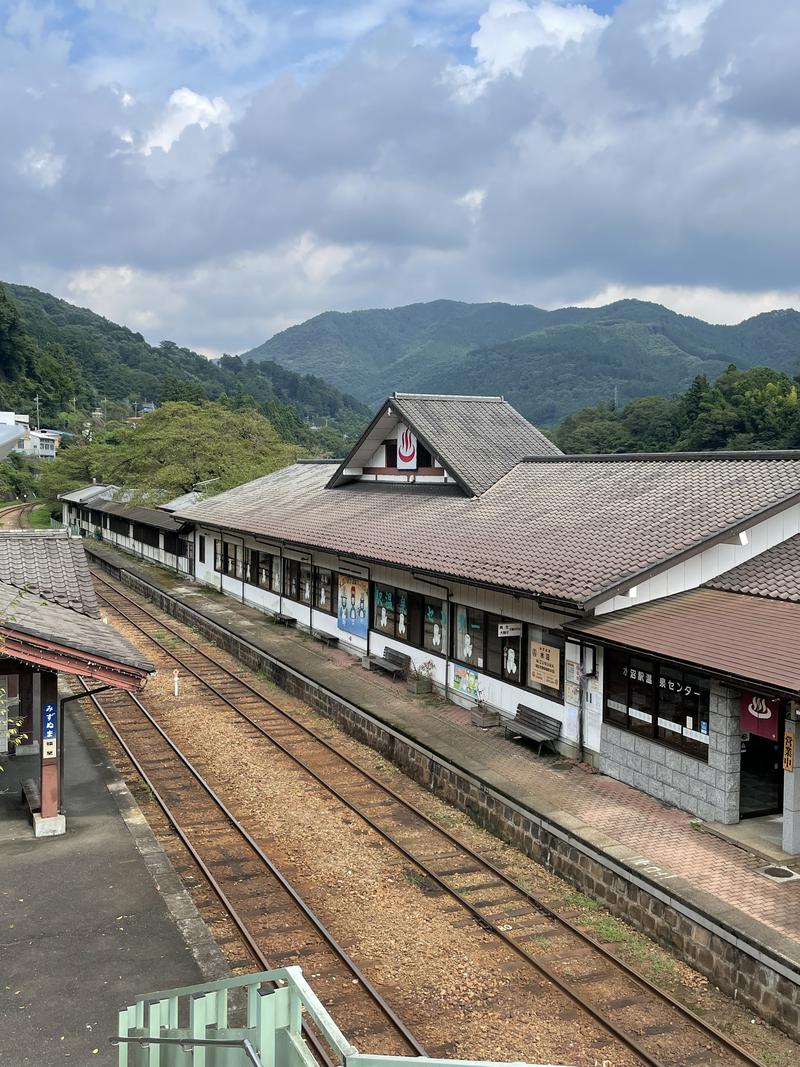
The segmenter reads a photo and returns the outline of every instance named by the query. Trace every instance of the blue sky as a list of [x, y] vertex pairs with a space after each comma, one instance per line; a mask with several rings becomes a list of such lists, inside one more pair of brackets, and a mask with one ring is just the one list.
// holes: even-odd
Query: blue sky
[[210, 353], [248, 349], [279, 329], [328, 308], [387, 306], [441, 297], [560, 305], [641, 296], [717, 321], [735, 321], [768, 308], [798, 305], [800, 219], [796, 210], [800, 108], [795, 52], [800, 33], [800, 7], [795, 0], [620, 0], [407, 0], [0, 0], [0, 126], [5, 166], [0, 172], [0, 277], [39, 286], [133, 326], [155, 342], [166, 337]]

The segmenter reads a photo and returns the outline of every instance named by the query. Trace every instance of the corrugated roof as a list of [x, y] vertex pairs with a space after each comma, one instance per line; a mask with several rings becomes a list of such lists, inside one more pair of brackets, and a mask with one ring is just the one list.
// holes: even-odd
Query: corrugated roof
[[182, 523], [173, 518], [170, 513], [154, 508], [141, 507], [111, 500], [91, 503], [90, 507], [99, 512], [126, 518], [131, 521], [173, 532], [177, 532], [181, 528]]
[[797, 636], [800, 631], [800, 604], [749, 596], [703, 587], [624, 610], [565, 624], [565, 630], [592, 640], [626, 646], [654, 656], [678, 661], [719, 674], [730, 675], [758, 685], [797, 693], [800, 689], [800, 659], [797, 654]]
[[470, 397], [395, 393], [393, 399], [395, 407], [426, 442], [447, 469], [461, 478], [476, 496], [489, 488], [527, 455], [561, 455], [560, 449], [501, 397]]
[[73, 536], [66, 530], [0, 530], [0, 582], [36, 594], [46, 600], [87, 616], [99, 619], [100, 613], [81, 539]]
[[298, 464], [208, 499], [179, 513], [186, 520], [254, 534], [583, 605], [597, 601], [690, 553], [800, 499], [800, 453], [735, 456], [716, 453], [700, 456], [662, 455], [621, 461], [616, 457], [561, 457], [521, 462], [477, 499], [443, 487], [358, 481], [327, 489], [328, 465]]
[[119, 488], [113, 485], [93, 484], [75, 490], [58, 495], [58, 499], [63, 501], [81, 504], [85, 504], [92, 500], [111, 496], [111, 494]]
[[110, 625], [47, 601], [0, 581], [0, 627], [7, 631], [30, 635], [53, 644], [103, 658], [150, 673], [156, 668], [139, 650]]
[[800, 535], [796, 535], [724, 573], [707, 584], [710, 588], [789, 601], [800, 602]]

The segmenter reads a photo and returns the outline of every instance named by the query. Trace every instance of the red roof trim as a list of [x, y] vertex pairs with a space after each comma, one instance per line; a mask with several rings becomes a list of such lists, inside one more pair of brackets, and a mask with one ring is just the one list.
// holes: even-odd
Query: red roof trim
[[24, 635], [1, 626], [3, 655], [37, 666], [67, 674], [84, 677], [128, 691], [137, 691], [142, 689], [149, 675], [147, 671], [65, 646]]

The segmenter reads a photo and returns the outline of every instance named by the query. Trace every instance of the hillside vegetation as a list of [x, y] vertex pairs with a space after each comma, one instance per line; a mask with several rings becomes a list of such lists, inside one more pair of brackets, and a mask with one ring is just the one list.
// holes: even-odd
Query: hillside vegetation
[[617, 453], [679, 451], [790, 449], [800, 448], [800, 406], [798, 380], [771, 368], [755, 367], [742, 372], [731, 366], [711, 384], [705, 376], [698, 376], [687, 391], [670, 397], [654, 396], [637, 399], [618, 409], [606, 404], [589, 407], [567, 417], [553, 433], [554, 440], [565, 453]]
[[719, 326], [677, 314], [655, 303], [626, 300], [599, 308], [565, 308], [550, 312], [531, 306], [440, 301], [386, 310], [370, 310], [345, 313], [327, 312], [282, 332], [242, 356], [248, 360], [272, 360], [298, 372], [316, 374], [371, 405], [394, 390], [502, 394], [536, 424], [550, 425], [587, 405], [613, 401], [616, 391], [618, 404], [649, 395], [668, 395], [685, 389], [701, 374], [713, 381], [732, 362], [743, 368], [766, 364], [787, 373], [800, 372], [800, 313], [782, 310], [757, 316], [734, 326]]
[[[322, 380], [293, 372], [272, 362], [246, 364], [236, 356], [224, 356], [217, 364], [168, 340], [152, 347], [141, 335], [100, 316], [27, 286], [0, 285], [0, 405], [30, 413], [34, 395], [40, 395], [43, 423], [66, 425], [62, 413], [105, 408], [117, 419], [134, 413], [134, 405], [149, 400], [154, 402], [219, 400], [233, 407], [254, 407], [267, 416], [284, 437], [324, 451], [341, 451], [343, 442], [362, 426], [369, 413], [362, 405]], [[307, 421], [328, 425], [327, 432], [317, 436], [308, 430]]]

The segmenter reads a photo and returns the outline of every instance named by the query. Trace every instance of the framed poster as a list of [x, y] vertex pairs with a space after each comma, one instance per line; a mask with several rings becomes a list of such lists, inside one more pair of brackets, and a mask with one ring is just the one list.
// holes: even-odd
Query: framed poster
[[340, 574], [339, 579], [338, 614], [338, 628], [360, 638], [366, 639], [369, 625], [369, 583], [366, 579], [354, 578]]
[[560, 690], [560, 664], [561, 650], [551, 645], [531, 641], [530, 646], [529, 671], [529, 680], [556, 690]]
[[478, 674], [464, 667], [455, 667], [454, 671], [453, 688], [476, 700], [478, 696]]

